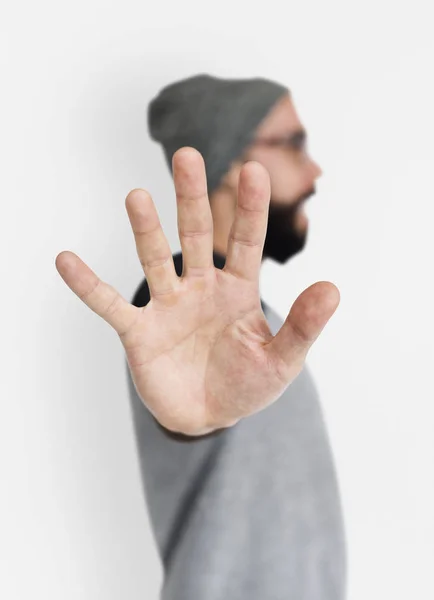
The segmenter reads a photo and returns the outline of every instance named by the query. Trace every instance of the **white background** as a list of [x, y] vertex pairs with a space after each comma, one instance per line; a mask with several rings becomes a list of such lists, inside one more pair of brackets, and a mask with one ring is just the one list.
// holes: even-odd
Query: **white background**
[[124, 204], [128, 190], [139, 186], [151, 190], [173, 251], [179, 251], [173, 185], [160, 147], [149, 140], [145, 119], [147, 102], [167, 83], [202, 71], [225, 77], [267, 76], [289, 86], [309, 135], [312, 153], [325, 172], [308, 207], [310, 226], [307, 249], [284, 267], [266, 260], [261, 271], [261, 295], [284, 318], [297, 295], [315, 280], [330, 280], [340, 288], [342, 303], [307, 358], [321, 394], [339, 475], [348, 536], [350, 600], [434, 599], [434, 407], [433, 237], [434, 94], [432, 21], [428, 18], [429, 1], [272, 1], [260, 4], [244, 1], [124, 2], [85, 0], [63, 2], [26, 0], [2, 7], [0, 18], [1, 360], [0, 395], [0, 597], [5, 599], [155, 600], [163, 577], [143, 500], [127, 393], [123, 349], [114, 331], [71, 292], [55, 270], [55, 256], [64, 249], [76, 252], [96, 273], [130, 299], [143, 277]]

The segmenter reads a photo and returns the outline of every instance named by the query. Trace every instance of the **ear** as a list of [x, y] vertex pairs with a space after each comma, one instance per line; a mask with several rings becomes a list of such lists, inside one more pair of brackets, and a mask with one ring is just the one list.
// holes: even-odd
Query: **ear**
[[238, 189], [238, 183], [241, 169], [244, 163], [238, 159], [232, 162], [230, 168], [223, 177], [221, 181], [221, 185], [229, 189], [237, 195]]

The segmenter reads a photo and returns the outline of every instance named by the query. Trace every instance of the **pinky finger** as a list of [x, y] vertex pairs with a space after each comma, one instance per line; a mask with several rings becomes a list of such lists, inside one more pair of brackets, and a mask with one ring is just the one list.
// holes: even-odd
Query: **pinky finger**
[[57, 256], [55, 262], [57, 270], [67, 285], [89, 308], [112, 326], [119, 335], [123, 335], [136, 321], [139, 309], [125, 300], [112, 286], [104, 282], [75, 254], [65, 250]]

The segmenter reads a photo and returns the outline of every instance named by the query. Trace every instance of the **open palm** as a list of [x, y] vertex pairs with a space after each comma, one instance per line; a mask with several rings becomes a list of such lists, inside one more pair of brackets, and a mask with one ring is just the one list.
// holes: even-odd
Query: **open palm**
[[139, 189], [131, 190], [126, 199], [126, 207], [135, 238], [138, 256], [148, 282], [151, 298], [146, 307], [137, 307], [129, 303], [110, 285], [104, 282], [74, 253], [65, 250], [56, 257], [56, 268], [67, 285], [86, 305], [114, 328], [122, 342], [136, 390], [145, 405], [162, 425], [170, 430], [190, 435], [201, 435], [222, 427], [229, 426], [275, 402], [301, 371], [308, 351], [338, 306], [339, 290], [330, 282], [317, 282], [302, 292], [292, 306], [280, 330], [273, 337], [261, 307], [259, 287], [259, 274], [267, 226], [270, 191], [269, 175], [261, 164], [251, 161], [245, 164], [240, 173], [236, 214], [229, 237], [224, 269], [215, 268], [213, 260], [213, 220], [208, 198], [205, 166], [201, 154], [193, 148], [183, 147], [173, 155], [173, 170], [178, 216], [178, 226], [183, 258], [183, 271], [180, 278], [176, 272], [170, 247], [161, 227], [157, 211], [149, 193]]

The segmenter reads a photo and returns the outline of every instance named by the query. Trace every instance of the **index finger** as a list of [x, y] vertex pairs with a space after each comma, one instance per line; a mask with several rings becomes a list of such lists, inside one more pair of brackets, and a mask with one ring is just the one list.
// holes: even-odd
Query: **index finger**
[[263, 165], [256, 161], [249, 161], [243, 165], [240, 172], [238, 190], [238, 194], [235, 217], [230, 232], [228, 242], [226, 262], [223, 270], [228, 271], [240, 278], [255, 282], [259, 279], [259, 275], [267, 229], [269, 206], [271, 190], [269, 174]]

